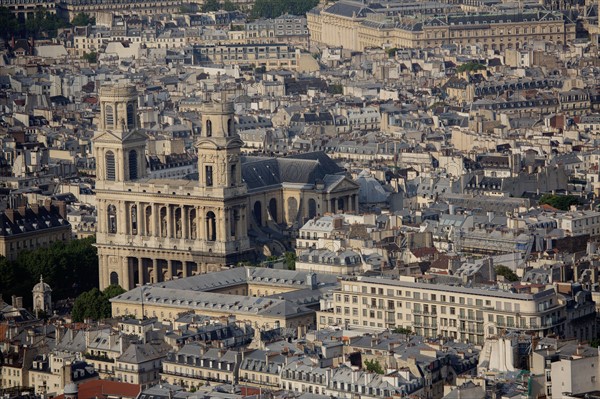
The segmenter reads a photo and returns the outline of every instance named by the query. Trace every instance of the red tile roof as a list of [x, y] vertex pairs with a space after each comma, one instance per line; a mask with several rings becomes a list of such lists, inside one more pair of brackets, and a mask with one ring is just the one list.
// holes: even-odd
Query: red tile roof
[[[102, 398], [115, 397], [120, 397], [124, 399], [132, 398], [133, 399], [137, 397], [141, 390], [139, 385], [115, 381], [101, 380], [94, 380], [81, 383], [78, 387], [78, 399]], [[55, 396], [55, 399], [64, 399], [64, 395]]]

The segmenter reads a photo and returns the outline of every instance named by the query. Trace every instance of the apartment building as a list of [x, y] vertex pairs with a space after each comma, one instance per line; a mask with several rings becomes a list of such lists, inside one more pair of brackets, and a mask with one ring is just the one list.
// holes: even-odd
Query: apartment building
[[556, 217], [558, 228], [563, 229], [568, 236], [579, 236], [588, 234], [593, 237], [600, 235], [600, 212], [585, 210], [581, 211], [575, 211], [562, 214]]
[[211, 65], [215, 64], [232, 65], [245, 65], [257, 67], [265, 66], [266, 70], [285, 69], [295, 70], [297, 66], [297, 56], [295, 48], [291, 45], [283, 44], [221, 44], [219, 45], [196, 45], [191, 48], [185, 49], [186, 53], [191, 54], [193, 65]]
[[495, 287], [485, 288], [444, 284], [436, 284], [435, 276], [427, 276], [420, 278], [409, 276], [402, 276], [397, 280], [360, 276], [346, 278], [341, 281], [340, 288], [334, 291], [330, 308], [317, 312], [317, 323], [319, 328], [335, 325], [344, 325], [377, 330], [400, 327], [409, 327], [418, 335], [429, 337], [436, 337], [440, 335], [465, 342], [483, 344], [485, 338], [507, 330], [525, 331], [543, 336], [550, 333], [563, 334], [566, 318], [566, 305], [554, 289], [541, 289], [535, 293], [533, 288], [530, 293], [517, 293], [501, 290]]

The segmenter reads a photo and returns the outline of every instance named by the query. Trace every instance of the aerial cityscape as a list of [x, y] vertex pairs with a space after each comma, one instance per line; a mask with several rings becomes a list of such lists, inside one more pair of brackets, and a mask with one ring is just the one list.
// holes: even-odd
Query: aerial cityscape
[[0, 0], [0, 399], [600, 399], [600, 0]]

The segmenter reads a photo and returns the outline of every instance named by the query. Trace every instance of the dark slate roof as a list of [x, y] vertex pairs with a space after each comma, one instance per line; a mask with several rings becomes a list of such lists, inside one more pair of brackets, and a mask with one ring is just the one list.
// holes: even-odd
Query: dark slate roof
[[363, 4], [358, 2], [350, 1], [340, 1], [335, 3], [329, 7], [325, 9], [326, 12], [337, 15], [347, 17], [353, 17], [355, 18], [360, 17], [364, 18], [368, 14], [374, 11]]
[[280, 158], [244, 157], [242, 167], [242, 177], [249, 190], [278, 185], [284, 183], [293, 183], [314, 184], [318, 181], [322, 181], [326, 176], [340, 174], [344, 170], [340, 167], [323, 152], [313, 152]]
[[[0, 236], [8, 236], [33, 232], [57, 227], [68, 226], [69, 222], [60, 215], [57, 208], [52, 206], [50, 209], [40, 206], [36, 212], [31, 208], [19, 209], [8, 209], [0, 215]], [[8, 216], [11, 212], [15, 215], [11, 218]]]

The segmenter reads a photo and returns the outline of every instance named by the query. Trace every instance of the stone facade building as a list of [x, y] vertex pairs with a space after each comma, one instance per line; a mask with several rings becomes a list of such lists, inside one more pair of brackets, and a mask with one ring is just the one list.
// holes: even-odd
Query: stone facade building
[[148, 177], [145, 153], [147, 137], [137, 129], [137, 90], [132, 86], [105, 86], [100, 89], [100, 112], [99, 129], [93, 140], [96, 159], [96, 187], [98, 210], [97, 244], [100, 266], [100, 288], [116, 283], [129, 290], [139, 284], [154, 283], [220, 269], [254, 257], [254, 249], [249, 240], [248, 230], [252, 228], [263, 241], [257, 248], [283, 253], [286, 244], [273, 239], [263, 230], [280, 231], [322, 213], [358, 209], [358, 185], [345, 176], [344, 170], [323, 153], [311, 153], [282, 158], [242, 157], [239, 152], [243, 144], [235, 130], [233, 103], [225, 101], [206, 101], [199, 109], [202, 121], [202, 132], [195, 145], [198, 156], [198, 175], [179, 179], [153, 179]]

